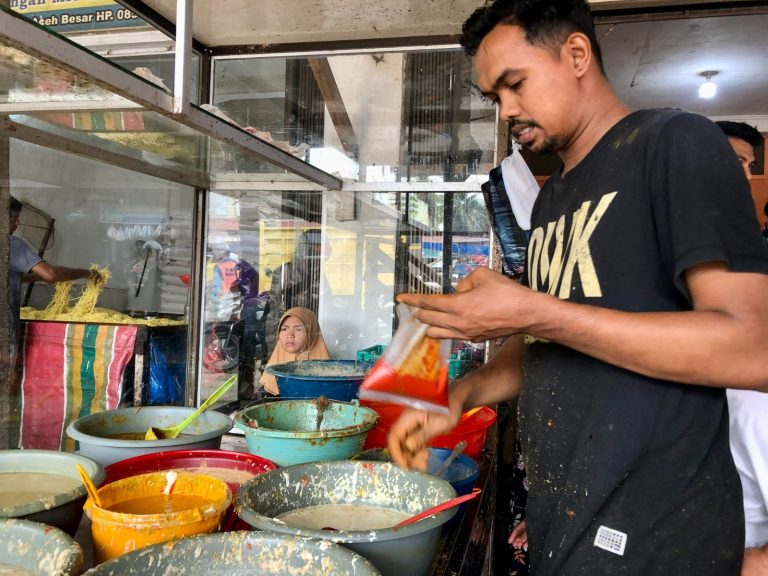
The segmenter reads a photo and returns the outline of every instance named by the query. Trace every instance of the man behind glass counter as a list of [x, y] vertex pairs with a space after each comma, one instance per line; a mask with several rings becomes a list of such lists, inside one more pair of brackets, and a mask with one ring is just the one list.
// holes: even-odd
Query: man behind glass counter
[[[745, 549], [742, 576], [768, 576], [768, 394], [756, 391], [727, 389], [729, 413], [731, 450], [742, 484], [745, 519]], [[716, 122], [726, 135], [743, 169], [746, 179], [751, 181], [756, 154], [764, 140], [757, 129], [743, 122], [720, 121]]]
[[454, 295], [399, 295], [430, 328], [429, 335], [478, 341], [506, 336], [506, 342], [490, 362], [450, 387], [450, 417], [406, 409], [390, 431], [389, 446], [398, 464], [416, 462], [428, 438], [450, 430], [466, 409], [519, 396], [519, 425], [529, 482], [527, 521], [532, 573], [538, 575], [738, 575], [742, 564], [744, 531], [740, 483], [728, 446], [728, 415], [723, 387], [768, 390], [768, 252], [761, 238], [748, 185], [724, 135], [711, 120], [675, 109], [632, 111], [617, 98], [604, 73], [591, 15], [584, 1], [499, 0], [476, 11], [464, 24], [462, 44], [474, 58], [480, 91], [497, 106], [518, 142], [535, 152], [556, 152], [564, 164], [541, 189], [533, 209], [525, 285], [481, 267], [459, 282]]
[[18, 228], [20, 215], [23, 207], [22, 203], [11, 196], [9, 206], [9, 296], [11, 339], [11, 366], [13, 364], [18, 343], [21, 297], [21, 285], [23, 280], [34, 281], [40, 280], [52, 284], [58, 282], [80, 279], [86, 279], [99, 280], [98, 272], [85, 269], [80, 269], [51, 265], [34, 252], [26, 242], [12, 234]]

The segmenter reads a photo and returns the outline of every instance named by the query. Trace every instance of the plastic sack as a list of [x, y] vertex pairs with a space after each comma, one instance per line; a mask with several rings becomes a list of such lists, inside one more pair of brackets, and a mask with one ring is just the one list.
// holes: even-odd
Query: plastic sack
[[179, 347], [179, 338], [171, 336], [162, 336], [152, 334], [150, 338], [150, 349], [149, 378], [147, 396], [143, 401], [146, 405], [181, 405], [183, 401], [185, 374], [185, 366], [179, 363], [174, 356], [179, 356], [176, 351]]
[[502, 252], [502, 266], [504, 274], [510, 277], [520, 276], [525, 270], [528, 243], [530, 236], [530, 223], [531, 211], [539, 190], [537, 183], [518, 150], [514, 150], [512, 154], [503, 160], [501, 165], [490, 171], [489, 180], [481, 186], [493, 231]]
[[401, 322], [392, 339], [391, 343], [374, 365], [361, 385], [359, 395], [360, 400], [374, 400], [394, 403], [445, 414], [449, 414], [448, 389], [448, 374], [451, 340], [437, 340], [426, 336], [428, 327], [412, 315], [409, 306], [399, 303], [398, 312]]

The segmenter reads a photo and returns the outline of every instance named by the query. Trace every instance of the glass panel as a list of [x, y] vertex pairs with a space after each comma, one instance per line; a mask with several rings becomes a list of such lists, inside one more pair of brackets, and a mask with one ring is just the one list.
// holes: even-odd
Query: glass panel
[[225, 132], [221, 138], [207, 136], [221, 133], [217, 123], [211, 121], [209, 112], [195, 108], [189, 117], [179, 117], [179, 122], [159, 113], [149, 111], [128, 100], [97, 85], [86, 74], [72, 72], [46, 60], [34, 57], [0, 39], [0, 113], [9, 114], [14, 121], [61, 137], [76, 143], [85, 144], [168, 170], [174, 170], [187, 175], [187, 181], [194, 180], [199, 187], [207, 184], [209, 175], [225, 172], [250, 173], [258, 180], [304, 181], [304, 179], [266, 160], [247, 147], [263, 145], [246, 132]]
[[250, 127], [265, 139], [306, 159], [315, 166], [348, 179], [369, 182], [462, 182], [486, 177], [493, 160], [495, 110], [481, 99], [474, 87], [472, 63], [459, 49], [421, 52], [394, 52], [347, 55], [221, 59], [214, 63], [214, 104], [241, 125]]
[[[109, 272], [108, 284], [100, 290], [94, 311], [73, 316], [72, 307], [82, 302], [86, 280], [76, 279], [68, 297], [70, 310], [42, 311], [55, 299], [57, 286], [40, 281], [21, 287], [23, 328], [19, 350], [23, 395], [22, 427], [31, 407], [47, 404], [52, 423], [60, 410], [65, 415], [64, 426], [73, 418], [141, 399], [143, 404], [184, 404], [187, 373], [187, 354], [189, 278], [192, 274], [192, 223], [195, 189], [13, 139], [10, 140], [10, 192], [24, 204], [16, 234], [51, 265], [85, 270], [94, 265]], [[58, 448], [59, 436], [66, 442], [66, 434], [55, 425], [51, 425], [51, 439], [41, 430], [21, 441], [24, 448]], [[56, 398], [69, 399], [74, 405], [58, 404]]]
[[[443, 245], [451, 247], [447, 254], [446, 291], [452, 291], [459, 279], [478, 265], [487, 265], [489, 227], [480, 193], [422, 194], [434, 204], [429, 217], [423, 217], [415, 194], [396, 193], [354, 194], [349, 192], [309, 193], [286, 191], [241, 190], [212, 192], [209, 201], [204, 355], [203, 360], [203, 398], [236, 371], [240, 384], [239, 401], [250, 400], [266, 363], [276, 346], [277, 325], [284, 312], [295, 305], [309, 308], [316, 313], [332, 359], [356, 359], [359, 351], [389, 343], [394, 329], [394, 296], [400, 291], [442, 292], [442, 269], [432, 265], [443, 262]], [[468, 362], [474, 353], [477, 362], [481, 361], [483, 347], [456, 342], [456, 361], [462, 348], [462, 362]], [[455, 364], [452, 375], [469, 368], [470, 364]], [[452, 208], [451, 224], [445, 227], [443, 218]], [[256, 283], [250, 269], [257, 271], [258, 279]], [[234, 391], [227, 396], [230, 401], [236, 400]]]
[[[158, 54], [148, 54], [133, 56], [112, 57], [108, 54], [104, 56], [124, 68], [150, 81], [169, 92], [173, 92], [175, 79], [175, 53]], [[196, 54], [192, 54], [190, 101], [194, 104], [199, 103], [199, 92], [198, 83], [200, 63], [200, 57]]]
[[[310, 308], [318, 317], [323, 335], [332, 359], [355, 359], [357, 350], [389, 341], [392, 331], [392, 303], [394, 299], [395, 241], [399, 215], [379, 203], [362, 200], [347, 192], [323, 193], [234, 191], [211, 194], [207, 253], [209, 262], [206, 289], [206, 355], [203, 361], [203, 397], [227, 376], [221, 372], [239, 372], [241, 401], [249, 398], [276, 344], [277, 325], [283, 313], [294, 305]], [[251, 267], [258, 272], [258, 289], [248, 277], [245, 287], [239, 280]], [[237, 367], [227, 360], [227, 351], [239, 354]]]

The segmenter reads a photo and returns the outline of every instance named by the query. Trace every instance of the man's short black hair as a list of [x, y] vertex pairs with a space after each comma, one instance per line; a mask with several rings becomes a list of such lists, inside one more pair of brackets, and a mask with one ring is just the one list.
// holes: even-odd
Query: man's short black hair
[[755, 149], [765, 141], [759, 131], [754, 127], [743, 122], [725, 121], [718, 121], [716, 123], [728, 137], [736, 138], [744, 141], [748, 143]]
[[492, 4], [476, 9], [463, 25], [460, 42], [468, 55], [474, 56], [486, 35], [498, 24], [514, 25], [524, 29], [528, 43], [542, 47], [557, 55], [566, 38], [574, 32], [581, 32], [587, 36], [600, 71], [604, 74], [601, 49], [595, 33], [592, 15], [585, 0], [558, 0], [554, 1], [534, 0], [495, 0]]
[[9, 212], [21, 212], [23, 207], [23, 204], [18, 200], [14, 197], [12, 196], [10, 197], [9, 208]]

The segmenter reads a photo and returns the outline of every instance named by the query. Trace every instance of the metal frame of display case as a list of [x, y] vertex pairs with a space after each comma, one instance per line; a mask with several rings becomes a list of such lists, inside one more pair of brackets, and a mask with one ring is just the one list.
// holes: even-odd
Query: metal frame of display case
[[[83, 75], [94, 84], [126, 100], [125, 109], [140, 107], [168, 118], [200, 135], [205, 135], [220, 143], [232, 145], [244, 153], [258, 157], [296, 175], [330, 189], [337, 190], [341, 188], [341, 180], [313, 166], [193, 105], [181, 113], [175, 113], [174, 96], [145, 80], [22, 17], [0, 9], [0, 38], [9, 45], [68, 71]], [[4, 112], [22, 114], [26, 111], [23, 101], [15, 111], [6, 105]], [[208, 179], [205, 187], [210, 188], [210, 165], [199, 168]], [[87, 104], [75, 102], [68, 103], [70, 109], [87, 108]], [[83, 155], [93, 157], [94, 149], [86, 150]], [[81, 146], [85, 149], [80, 143], [72, 143], [75, 152]], [[269, 174], [263, 174], [264, 179], [269, 181]], [[100, 148], [104, 142], [98, 142], [96, 147]]]

